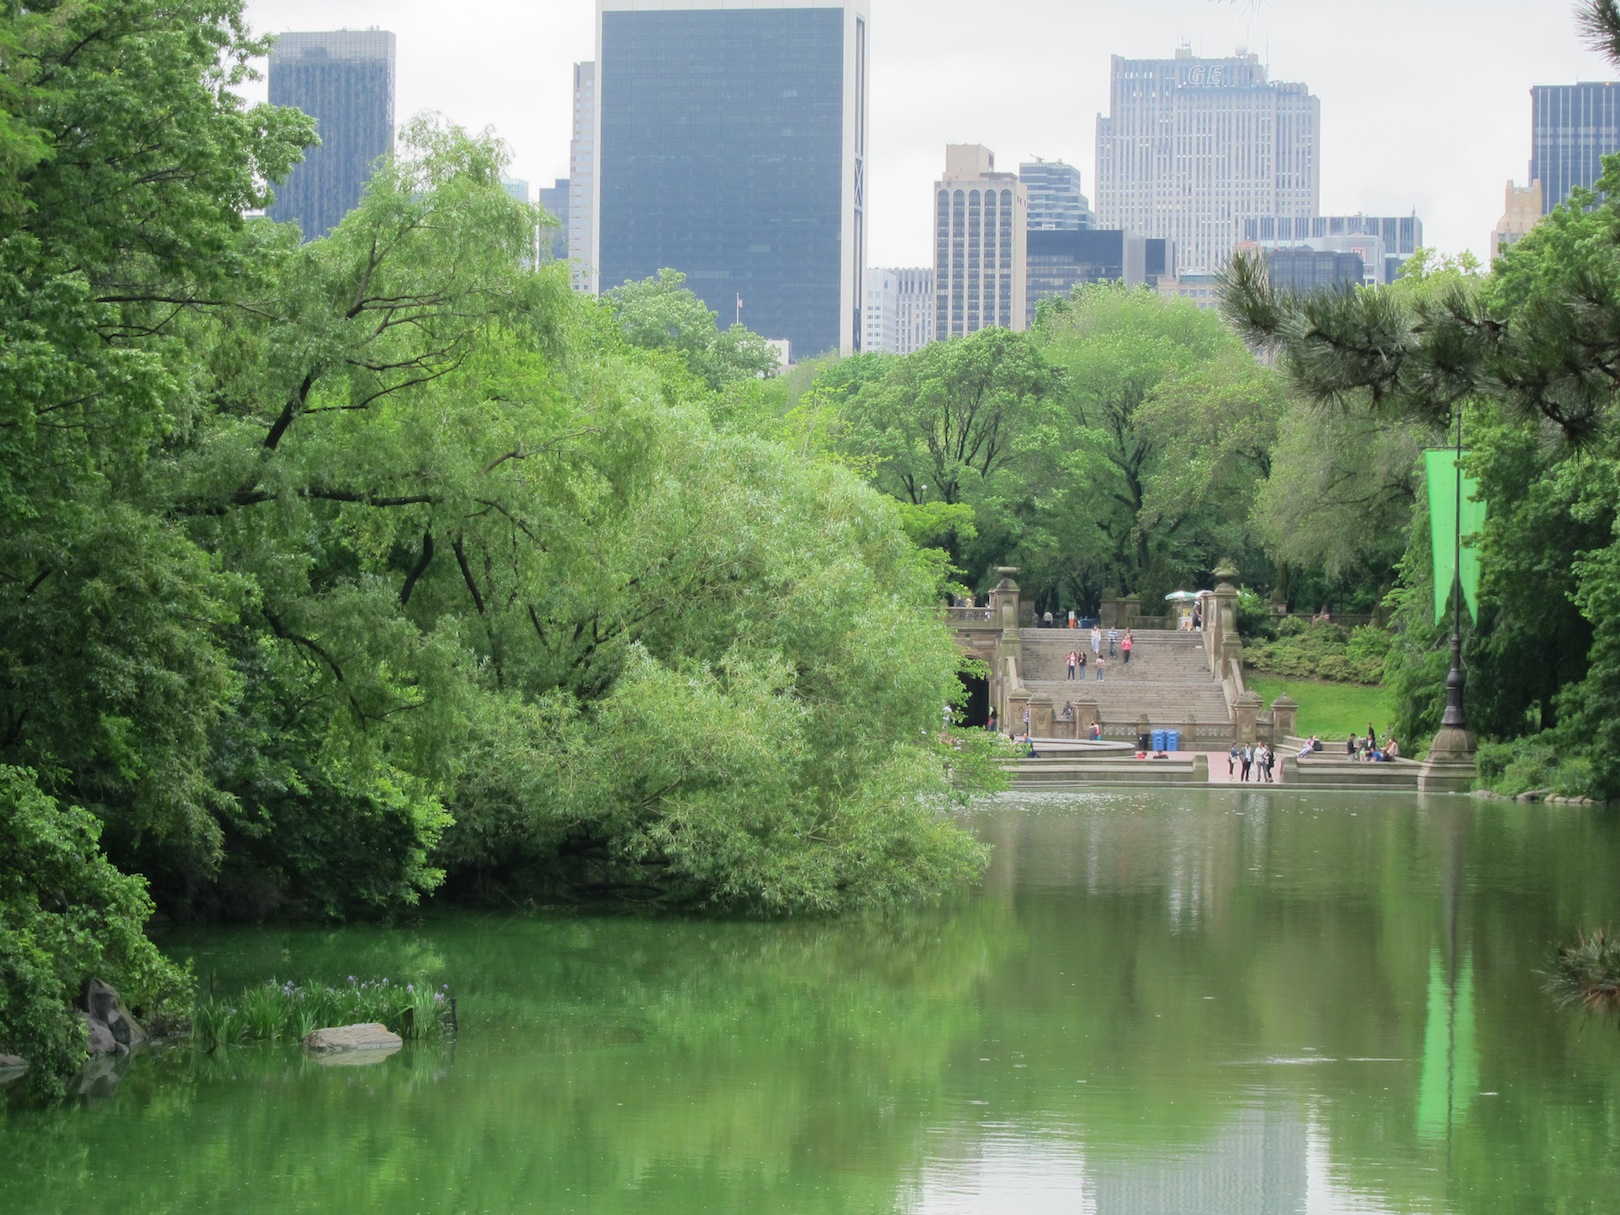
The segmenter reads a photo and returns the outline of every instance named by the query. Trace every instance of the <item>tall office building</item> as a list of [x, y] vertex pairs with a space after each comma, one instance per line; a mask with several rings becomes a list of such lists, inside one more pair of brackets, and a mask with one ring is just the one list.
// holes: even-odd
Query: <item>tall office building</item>
[[[1423, 245], [1423, 223], [1414, 213], [1407, 216], [1367, 216], [1362, 214], [1325, 216], [1301, 215], [1269, 215], [1244, 217], [1240, 240], [1270, 247], [1302, 246], [1328, 250], [1357, 252], [1364, 258], [1367, 283], [1387, 284], [1397, 279], [1401, 268]], [[1369, 242], [1357, 242], [1356, 237], [1372, 237], [1381, 242], [1381, 249]]]
[[[1262, 252], [1270, 286], [1275, 290], [1298, 294], [1309, 294], [1325, 288], [1347, 290], [1364, 284], [1366, 273], [1363, 258], [1359, 252], [1322, 249], [1305, 246], [1266, 249]], [[1366, 237], [1367, 241], [1378, 241], [1378, 237]]]
[[1060, 161], [1037, 160], [1020, 164], [1018, 174], [1028, 193], [1028, 226], [1030, 230], [1083, 230], [1096, 226], [1090, 203], [1082, 191], [1080, 169]]
[[1584, 82], [1571, 85], [1538, 85], [1532, 87], [1532, 150], [1528, 179], [1541, 182], [1543, 215], [1567, 200], [1574, 187], [1593, 188], [1602, 170], [1601, 157], [1620, 150], [1620, 82]]
[[555, 222], [555, 226], [543, 230], [540, 237], [542, 244], [542, 260], [562, 260], [568, 257], [568, 240], [567, 221], [570, 198], [570, 179], [554, 179], [553, 186], [538, 189], [538, 203]]
[[1027, 234], [1026, 315], [1033, 322], [1038, 304], [1042, 299], [1067, 297], [1077, 285], [1117, 281], [1130, 286], [1156, 286], [1165, 271], [1168, 243], [1161, 238], [1147, 239], [1136, 233], [1106, 229], [1051, 230], [1033, 229]]
[[721, 318], [731, 318], [739, 306], [744, 325], [769, 338], [787, 338], [794, 358], [859, 349], [865, 263], [865, 170], [869, 6], [865, 0], [597, 0], [595, 265], [603, 289], [673, 267]]
[[912, 353], [934, 340], [934, 274], [931, 268], [878, 268], [868, 270], [866, 276], [865, 305], [863, 309], [863, 351], [902, 354]]
[[934, 186], [936, 339], [960, 336], [993, 326], [1022, 331], [1026, 326], [1027, 190], [1016, 174], [995, 171], [993, 153], [986, 147], [975, 145], [947, 145], [945, 175]]
[[394, 122], [395, 34], [374, 29], [362, 31], [300, 32], [279, 34], [270, 49], [268, 72], [268, 97], [271, 104], [298, 108], [315, 119], [320, 144], [306, 150], [304, 161], [293, 168], [286, 183], [276, 189], [267, 213], [273, 220], [298, 222], [305, 240], [325, 236], [359, 202], [377, 160], [393, 150]]
[[1112, 59], [1110, 115], [1097, 117], [1097, 226], [1131, 230], [1172, 241], [1180, 273], [1210, 273], [1223, 267], [1239, 239], [1244, 216], [1316, 215], [1319, 208], [1319, 102], [1302, 83], [1268, 82], [1266, 69], [1252, 53], [1217, 59], [1197, 58], [1184, 46], [1173, 59], [1144, 60]]
[[568, 256], [572, 263], [571, 275], [575, 290], [595, 295], [600, 288], [596, 267], [596, 222], [595, 172], [596, 106], [595, 63], [587, 61], [574, 64], [573, 103], [573, 126], [570, 144], [569, 200], [566, 217]]
[[1491, 234], [1489, 248], [1492, 261], [1519, 239], [1530, 232], [1543, 216], [1542, 189], [1540, 181], [1533, 181], [1527, 186], [1521, 187], [1510, 181], [1506, 182], [1504, 212]]

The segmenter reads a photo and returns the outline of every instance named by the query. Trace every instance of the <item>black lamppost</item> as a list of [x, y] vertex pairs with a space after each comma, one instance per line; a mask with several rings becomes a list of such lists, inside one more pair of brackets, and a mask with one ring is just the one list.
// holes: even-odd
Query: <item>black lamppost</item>
[[1455, 477], [1453, 582], [1452, 597], [1451, 666], [1446, 679], [1446, 703], [1442, 719], [1442, 727], [1466, 728], [1463, 700], [1465, 681], [1461, 659], [1461, 612], [1463, 604], [1463, 587], [1460, 568], [1461, 555], [1462, 505], [1462, 432], [1463, 410], [1460, 401], [1456, 411], [1456, 454]]

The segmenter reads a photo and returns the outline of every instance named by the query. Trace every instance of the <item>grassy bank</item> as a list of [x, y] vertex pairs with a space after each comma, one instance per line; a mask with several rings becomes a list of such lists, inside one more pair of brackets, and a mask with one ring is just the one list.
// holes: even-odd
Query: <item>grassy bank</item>
[[[1394, 704], [1384, 687], [1267, 675], [1245, 670], [1245, 685], [1258, 694], [1268, 707], [1275, 698], [1285, 692], [1299, 704], [1297, 732], [1302, 736], [1317, 734], [1327, 743], [1342, 742], [1350, 734], [1365, 735], [1369, 722], [1376, 725], [1381, 741], [1390, 730], [1394, 715]], [[1409, 753], [1408, 740], [1402, 739], [1403, 748]]]

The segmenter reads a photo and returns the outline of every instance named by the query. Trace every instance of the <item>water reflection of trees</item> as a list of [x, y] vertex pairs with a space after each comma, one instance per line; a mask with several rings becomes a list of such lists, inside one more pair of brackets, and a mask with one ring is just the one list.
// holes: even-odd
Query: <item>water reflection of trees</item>
[[[1085, 1143], [1088, 1161], [1207, 1146], [1255, 1099], [1290, 1101], [1323, 1139], [1336, 1177], [1392, 1207], [1514, 1212], [1608, 1203], [1620, 1138], [1620, 1050], [1607, 1034], [1600, 1043], [1548, 1004], [1539, 980], [1553, 942], [1571, 923], [1615, 916], [1616, 819], [1445, 799], [1423, 804], [1331, 795], [1150, 795], [1098, 794], [1083, 813], [1035, 798], [1024, 811], [988, 814], [976, 824], [997, 847], [989, 882], [1015, 910], [1030, 943], [987, 988], [985, 1035], [1023, 1044], [1029, 1066], [991, 1093], [991, 1108], [1063, 1127]], [[1299, 1057], [1331, 1060], [1310, 1066], [1267, 1062]]]
[[[615, 920], [451, 920], [397, 935], [401, 956], [446, 958], [441, 976], [461, 993], [465, 1034], [453, 1045], [408, 1050], [378, 1066], [334, 1071], [285, 1050], [169, 1051], [130, 1069], [115, 1102], [15, 1119], [5, 1133], [22, 1170], [0, 1164], [0, 1208], [16, 1214], [59, 1208], [66, 1194], [92, 1189], [132, 1209], [290, 1210], [295, 1195], [320, 1210], [417, 1209], [423, 1194], [454, 1210], [717, 1210], [886, 1211], [936, 1109], [953, 1046], [978, 1032], [975, 993], [1020, 939], [1006, 907], [982, 901], [969, 908], [851, 924], [758, 924]], [[288, 946], [280, 963], [319, 971], [345, 934], [310, 934]], [[375, 948], [375, 939], [356, 932], [350, 946]]]
[[1485, 1212], [1607, 1210], [1620, 1143], [1620, 1036], [1568, 1017], [1545, 1001], [1538, 972], [1571, 925], [1615, 919], [1616, 816], [1539, 807], [1194, 793], [1178, 800], [1123, 793], [1076, 805], [1042, 798], [985, 814], [975, 823], [997, 847], [986, 895], [965, 908], [879, 921], [832, 924], [455, 916], [391, 930], [176, 935], [169, 944], [221, 981], [421, 972], [458, 990], [467, 1031], [450, 1052], [410, 1049], [377, 1067], [336, 1074], [284, 1051], [172, 1052], [130, 1068], [116, 1097], [96, 1107], [9, 1118], [0, 1170], [0, 1209], [26, 1215], [92, 1190], [135, 1209], [413, 1208], [429, 1193], [450, 1209], [884, 1211], [930, 1200], [928, 1161], [981, 1159], [1008, 1170], [1029, 1142], [1116, 1194], [1152, 1194], [1174, 1185], [1214, 1185], [1267, 1158], [1277, 1187], [1297, 1186], [1303, 1141], [1321, 1172], [1377, 1209]]

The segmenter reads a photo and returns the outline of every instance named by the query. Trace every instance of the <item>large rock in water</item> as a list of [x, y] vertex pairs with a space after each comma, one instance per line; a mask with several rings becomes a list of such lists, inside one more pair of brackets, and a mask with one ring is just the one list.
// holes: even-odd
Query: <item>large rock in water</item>
[[147, 1040], [148, 1036], [124, 1006], [116, 990], [101, 980], [92, 978], [87, 983], [79, 1005], [86, 1024], [88, 1049], [93, 1056], [129, 1051]]
[[401, 1048], [403, 1040], [380, 1023], [365, 1023], [339, 1027], [318, 1029], [307, 1035], [302, 1042], [303, 1048], [313, 1053], [322, 1054], [336, 1052], [382, 1051], [392, 1052]]

